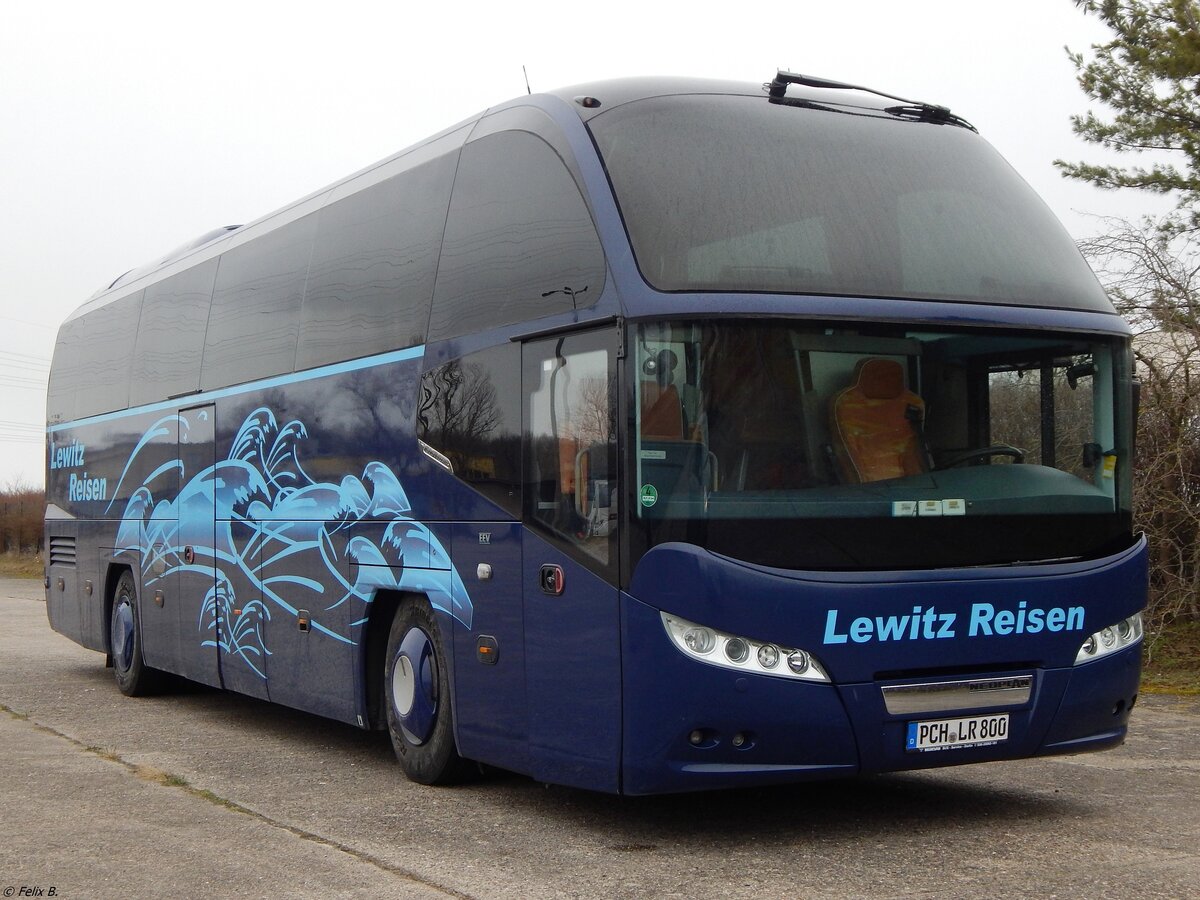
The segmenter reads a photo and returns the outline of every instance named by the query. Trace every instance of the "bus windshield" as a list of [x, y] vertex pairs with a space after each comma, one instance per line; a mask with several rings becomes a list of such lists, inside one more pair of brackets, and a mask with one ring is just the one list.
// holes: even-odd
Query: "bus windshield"
[[891, 326], [820, 327], [784, 321], [670, 322], [643, 324], [636, 329], [636, 384], [631, 386], [634, 414], [635, 529], [648, 545], [683, 539], [740, 559], [791, 568], [902, 568], [1062, 559], [1112, 552], [1111, 542], [1129, 533], [1129, 366], [1122, 342], [1103, 338], [992, 331], [939, 331]]
[[745, 96], [668, 96], [627, 103], [595, 117], [589, 124], [612, 182], [642, 276], [661, 291], [776, 292], [928, 299], [1112, 311], [1107, 297], [1063, 228], [1031, 189], [985, 141], [965, 128], [903, 120], [881, 112], [828, 107], [800, 109]]

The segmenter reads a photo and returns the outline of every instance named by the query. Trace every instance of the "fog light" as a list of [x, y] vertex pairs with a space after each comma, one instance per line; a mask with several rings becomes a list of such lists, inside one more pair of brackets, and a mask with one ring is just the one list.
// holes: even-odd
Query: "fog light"
[[788, 656], [787, 663], [792, 672], [798, 674], [802, 674], [808, 671], [810, 663], [808, 654], [802, 650], [795, 650]]
[[694, 746], [700, 746], [704, 741], [704, 733], [698, 729], [692, 731], [689, 736], [689, 742]]
[[738, 663], [745, 661], [749, 654], [749, 648], [747, 642], [739, 638], [734, 638], [726, 642], [725, 649], [725, 653], [728, 659], [733, 662]]
[[736, 748], [740, 748], [745, 744], [746, 740], [745, 736], [741, 733], [736, 733], [732, 739], [732, 745]]
[[686, 630], [683, 636], [683, 641], [692, 652], [702, 654], [710, 652], [715, 647], [715, 636], [711, 630], [697, 626]]
[[779, 651], [774, 645], [769, 644], [761, 646], [758, 650], [757, 657], [760, 665], [768, 669], [774, 668], [778, 664], [779, 658]]

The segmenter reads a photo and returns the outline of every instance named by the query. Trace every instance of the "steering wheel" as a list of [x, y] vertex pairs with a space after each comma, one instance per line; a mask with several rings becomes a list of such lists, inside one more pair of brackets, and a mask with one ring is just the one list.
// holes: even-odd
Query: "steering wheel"
[[1024, 451], [1006, 444], [996, 444], [987, 447], [968, 451], [938, 466], [937, 469], [946, 469], [976, 460], [989, 458], [994, 455], [1013, 457], [1014, 463], [1023, 463], [1025, 455]]

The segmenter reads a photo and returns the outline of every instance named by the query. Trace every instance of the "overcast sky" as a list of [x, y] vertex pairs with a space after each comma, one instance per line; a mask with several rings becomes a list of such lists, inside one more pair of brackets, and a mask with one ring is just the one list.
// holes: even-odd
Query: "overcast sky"
[[678, 3], [614, 0], [603, 3], [321, 2], [91, 2], [6, 4], [0, 16], [0, 403], [0, 485], [44, 483], [44, 386], [58, 323], [113, 278], [217, 226], [250, 221], [449, 125], [525, 91], [524, 65], [534, 91], [629, 75], [683, 75], [765, 82], [780, 68], [863, 84], [914, 99], [943, 104], [972, 122], [1038, 191], [1077, 239], [1097, 231], [1097, 223], [1082, 213], [1132, 216], [1158, 209], [1147, 198], [1116, 195], [1066, 181], [1050, 166], [1053, 158], [1099, 158], [1071, 134], [1068, 116], [1085, 108], [1063, 46], [1082, 51], [1108, 34], [1068, 0], [938, 0], [760, 3]]

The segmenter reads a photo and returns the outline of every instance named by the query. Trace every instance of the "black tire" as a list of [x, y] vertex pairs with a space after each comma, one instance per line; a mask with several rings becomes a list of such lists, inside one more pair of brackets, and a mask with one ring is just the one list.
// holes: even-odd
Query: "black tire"
[[128, 696], [143, 696], [157, 691], [162, 685], [162, 673], [146, 665], [142, 657], [140, 621], [135, 580], [129, 571], [124, 571], [120, 577], [115, 588], [109, 622], [109, 643], [117, 686], [122, 693]]
[[392, 622], [389, 634], [383, 686], [388, 728], [394, 750], [407, 777], [414, 782], [430, 785], [446, 785], [464, 781], [473, 774], [473, 765], [459, 756], [454, 739], [449, 677], [446, 666], [448, 659], [432, 610], [425, 602], [409, 600], [400, 606]]

